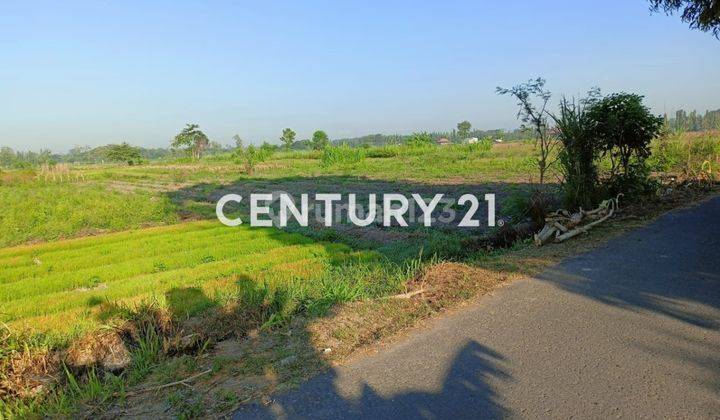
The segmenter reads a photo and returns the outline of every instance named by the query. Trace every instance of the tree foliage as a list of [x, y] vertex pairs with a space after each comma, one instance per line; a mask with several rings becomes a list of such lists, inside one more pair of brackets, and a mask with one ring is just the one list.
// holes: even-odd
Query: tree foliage
[[650, 141], [659, 135], [663, 125], [663, 119], [652, 114], [649, 109], [642, 102], [643, 96], [635, 94], [617, 93], [600, 99], [593, 103], [588, 112], [590, 118], [594, 125], [594, 135], [597, 140], [602, 152], [610, 156], [612, 164], [611, 176], [615, 176], [620, 173], [629, 175], [632, 169], [631, 165], [635, 163], [642, 164], [650, 154]]
[[285, 128], [282, 132], [282, 137], [281, 135], [280, 139], [283, 144], [285, 149], [288, 150], [290, 149], [292, 145], [295, 140], [296, 134], [293, 130], [289, 128]]
[[243, 140], [238, 134], [234, 134], [232, 138], [235, 144], [235, 148], [238, 149], [242, 149], [243, 147]]
[[205, 150], [208, 146], [210, 142], [207, 136], [199, 128], [198, 124], [187, 124], [185, 128], [176, 136], [171, 144], [171, 147], [176, 148], [181, 148], [185, 150], [195, 159], [201, 158]]
[[457, 124], [458, 136], [459, 136], [461, 140], [463, 140], [469, 137], [470, 131], [472, 127], [471, 123], [469, 121], [465, 120]]
[[312, 146], [313, 150], [322, 150], [330, 144], [329, 137], [323, 130], [318, 130], [313, 133], [312, 140]]
[[[643, 96], [634, 94], [618, 93], [602, 97], [597, 89], [590, 92], [586, 98], [578, 102], [563, 99], [560, 104], [560, 113], [556, 116], [550, 113], [554, 121], [562, 147], [558, 155], [563, 175], [563, 189], [567, 206], [573, 208], [582, 207], [586, 208], [594, 207], [601, 198], [623, 193], [630, 195], [645, 192], [650, 184], [648, 180], [649, 171], [645, 161], [650, 156], [650, 142], [660, 134], [664, 120], [658, 116], [654, 116], [642, 102]], [[611, 168], [600, 176], [600, 162], [607, 157], [611, 161]]]
[[682, 11], [681, 19], [689, 25], [693, 29], [698, 29], [705, 32], [711, 31], [715, 37], [720, 39], [720, 0], [650, 0], [651, 8], [654, 12], [662, 11], [669, 15], [679, 11]]
[[9, 147], [2, 146], [4, 147], [0, 147], [0, 167], [15, 168], [23, 168], [44, 163], [51, 163], [55, 161], [58, 156], [52, 154], [48, 149], [42, 149], [38, 152], [27, 151], [27, 152], [16, 151]]
[[689, 131], [693, 132], [711, 130], [716, 130], [720, 129], [720, 109], [716, 110], [706, 110], [704, 114], [700, 113], [695, 110], [688, 112], [683, 109], [680, 109], [675, 112], [675, 117], [673, 118], [665, 117], [666, 119], [665, 123], [668, 129], [678, 132], [682, 132]]
[[110, 161], [119, 162], [124, 162], [130, 165], [138, 164], [142, 161], [142, 156], [140, 148], [129, 145], [126, 141], [120, 144], [109, 144], [105, 150], [105, 158]]

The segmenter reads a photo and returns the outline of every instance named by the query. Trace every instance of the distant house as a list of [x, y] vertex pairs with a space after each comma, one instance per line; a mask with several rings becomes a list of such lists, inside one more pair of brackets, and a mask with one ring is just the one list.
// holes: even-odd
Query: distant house
[[447, 146], [451, 144], [450, 140], [446, 138], [442, 137], [444, 138], [441, 138], [436, 141], [437, 145], [442, 146]]
[[471, 144], [479, 143], [477, 142], [479, 141], [477, 137], [471, 137], [473, 138], [468, 138], [464, 140], [464, 143]]
[[502, 143], [503, 141], [502, 139], [498, 138], [494, 139], [494, 142], [497, 143]]

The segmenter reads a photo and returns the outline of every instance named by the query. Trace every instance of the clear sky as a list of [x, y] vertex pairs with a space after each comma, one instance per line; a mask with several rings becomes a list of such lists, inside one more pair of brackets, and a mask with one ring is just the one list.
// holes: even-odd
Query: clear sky
[[263, 1], [11, 1], [0, 2], [0, 144], [23, 150], [45, 148], [63, 152], [74, 145], [96, 145], [122, 141], [145, 146], [166, 146], [187, 121], [197, 123], [214, 140], [227, 144], [235, 132], [249, 142], [276, 141], [285, 126], [297, 130], [299, 139], [309, 137], [315, 129], [325, 129], [332, 139], [374, 133], [407, 133], [420, 130], [448, 130], [465, 118], [478, 128], [516, 128], [514, 101], [495, 95], [495, 89], [538, 76], [546, 78], [554, 96], [579, 94], [596, 85], [606, 93], [621, 90], [642, 93], [656, 112], [692, 109], [720, 108], [720, 42], [709, 34], [691, 30], [676, 16], [649, 13], [647, 0], [584, 0], [434, 1]]

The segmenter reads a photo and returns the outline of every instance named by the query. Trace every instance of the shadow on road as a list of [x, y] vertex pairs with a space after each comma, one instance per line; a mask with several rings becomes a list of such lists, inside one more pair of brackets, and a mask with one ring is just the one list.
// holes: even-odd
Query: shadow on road
[[548, 282], [564, 290], [601, 303], [650, 316], [642, 325], [643, 331], [626, 338], [628, 345], [668, 364], [679, 364], [686, 370], [682, 375], [673, 377], [673, 386], [684, 389], [690, 384], [698, 385], [712, 394], [720, 397], [720, 355], [717, 351], [717, 344], [720, 340], [720, 259], [717, 254], [720, 243], [720, 198], [715, 198], [696, 207], [668, 213], [652, 224], [610, 242], [601, 249], [571, 259], [539, 276], [540, 280]]
[[[489, 379], [510, 380], [509, 376], [500, 365], [504, 359], [501, 355], [475, 341], [471, 341], [458, 352], [444, 378], [442, 389], [436, 392], [429, 391], [409, 390], [389, 395], [379, 395], [369, 383], [355, 384], [352, 388], [360, 390], [354, 395], [343, 395], [349, 393], [347, 380], [339, 378], [336, 370], [332, 370], [309, 381], [299, 390], [280, 395], [269, 405], [255, 403], [241, 408], [235, 415], [235, 419], [252, 418], [293, 418], [302, 417], [321, 418], [492, 418], [503, 417], [509, 414], [497, 395], [488, 384]], [[425, 370], [427, 366], [417, 366], [418, 371]], [[397, 372], [387, 372], [388, 376], [401, 374]]]
[[610, 242], [601, 249], [569, 260], [554, 269], [548, 270], [538, 277], [563, 289], [604, 303], [636, 311], [647, 311], [666, 316], [699, 327], [711, 330], [720, 330], [720, 259], [716, 253], [720, 244], [720, 198], [716, 198], [700, 206], [666, 214], [654, 223]]

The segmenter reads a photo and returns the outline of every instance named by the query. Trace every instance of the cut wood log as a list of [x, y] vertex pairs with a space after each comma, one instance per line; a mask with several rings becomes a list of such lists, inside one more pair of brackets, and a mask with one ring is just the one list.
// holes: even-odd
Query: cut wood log
[[586, 225], [576, 228], [558, 236], [555, 238], [555, 242], [559, 243], [578, 235], [582, 233], [585, 233], [591, 229], [592, 227], [601, 223], [613, 215], [613, 210], [611, 209], [605, 216]]
[[541, 246], [553, 240], [557, 243], [562, 242], [587, 231], [608, 219], [619, 209], [619, 199], [622, 194], [612, 199], [605, 200], [595, 209], [588, 211], [581, 209], [575, 213], [571, 213], [566, 210], [561, 209], [549, 214], [545, 219], [546, 223], [540, 232], [534, 235], [534, 241], [537, 246]]
[[[540, 232], [534, 235], [534, 241], [537, 246], [541, 246], [548, 242], [557, 235], [557, 228], [552, 224], [546, 224]], [[556, 221], [552, 223], [557, 223]]]

